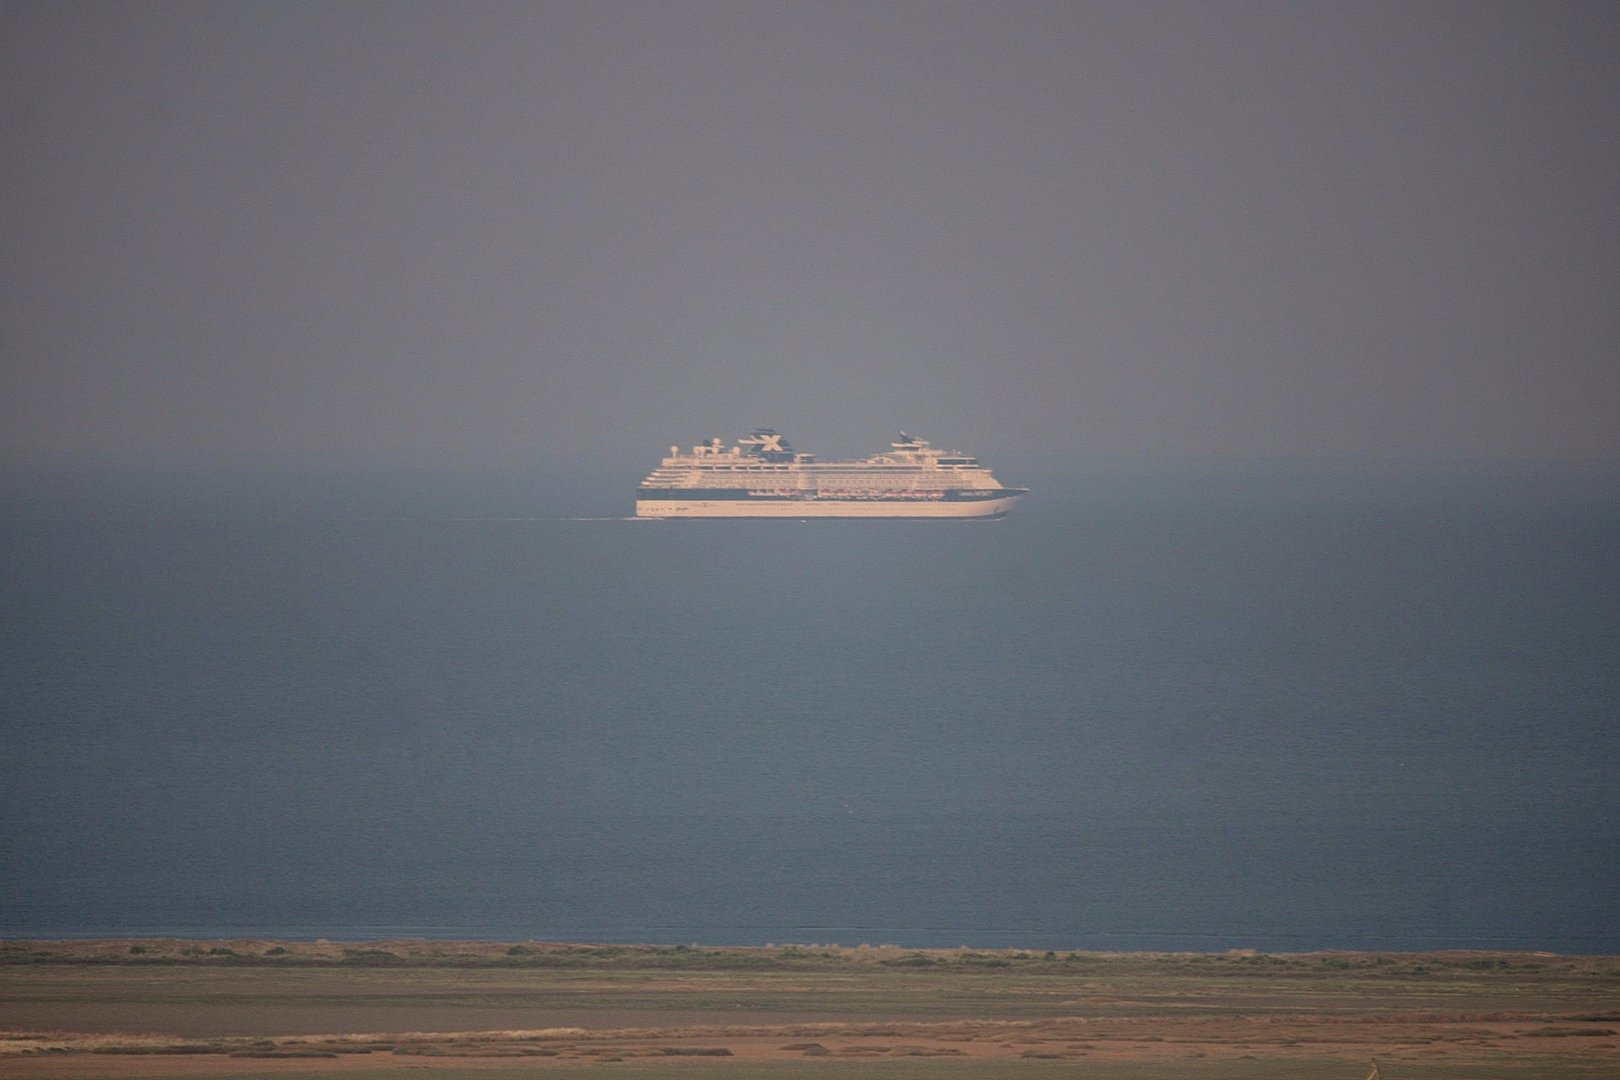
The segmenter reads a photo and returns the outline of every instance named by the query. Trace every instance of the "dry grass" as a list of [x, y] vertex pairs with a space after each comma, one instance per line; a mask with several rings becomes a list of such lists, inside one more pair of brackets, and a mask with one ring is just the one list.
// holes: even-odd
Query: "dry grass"
[[1574, 958], [1505, 954], [1130, 955], [810, 948], [719, 950], [524, 945], [413, 942], [352, 944], [124, 942], [0, 944], [0, 1053], [7, 1076], [59, 1080], [71, 1077], [256, 1076], [291, 1070], [307, 1077], [432, 1067], [445, 1079], [520, 1066], [565, 1080], [577, 1069], [627, 1068], [638, 1077], [825, 1078], [874, 1074], [895, 1080], [918, 1076], [1042, 1078], [1084, 1065], [1088, 1076], [1189, 1077], [1268, 1075], [1360, 1077], [1375, 1054], [1389, 1077], [1614, 1077], [1620, 1067], [1620, 958]]

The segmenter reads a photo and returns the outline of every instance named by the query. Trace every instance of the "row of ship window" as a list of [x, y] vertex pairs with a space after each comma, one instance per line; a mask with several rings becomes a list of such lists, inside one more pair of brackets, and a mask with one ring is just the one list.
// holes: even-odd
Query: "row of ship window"
[[[802, 466], [776, 465], [714, 465], [703, 463], [698, 468], [709, 471], [801, 471], [819, 475], [831, 475], [835, 470], [830, 469], [806, 468]], [[920, 467], [915, 465], [872, 465], [862, 467], [853, 475], [881, 471], [917, 472]], [[975, 467], [968, 463], [942, 463], [942, 467]]]

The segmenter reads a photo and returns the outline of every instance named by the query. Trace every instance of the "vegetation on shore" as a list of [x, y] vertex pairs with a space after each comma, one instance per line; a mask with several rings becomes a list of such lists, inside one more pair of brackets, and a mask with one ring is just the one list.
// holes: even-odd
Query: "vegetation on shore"
[[770, 945], [760, 947], [522, 942], [443, 941], [419, 939], [358, 942], [128, 938], [124, 939], [0, 941], [0, 965], [176, 965], [294, 967], [359, 967], [713, 971], [818, 971], [1015, 972], [1028, 975], [1121, 974], [1216, 974], [1317, 975], [1325, 971], [1382, 978], [1468, 973], [1530, 975], [1538, 973], [1620, 979], [1620, 957], [1581, 957], [1547, 953], [1462, 951], [1261, 953], [1248, 949], [1213, 953], [1145, 953], [971, 949], [905, 949], [894, 946]]
[[1136, 1080], [1211, 1080], [1232, 1075], [1285, 1077], [1363, 1075], [1369, 1056], [1384, 1060], [1390, 1080], [1457, 1080], [1487, 1073], [1501, 1080], [1610, 1077], [1620, 1048], [1620, 958], [1523, 953], [1105, 953], [798, 945], [751, 948], [404, 940], [356, 942], [127, 938], [112, 941], [0, 941], [0, 1058], [8, 1075], [40, 1080], [96, 1075], [131, 1080], [177, 1076], [267, 1077], [284, 1068], [374, 1071], [383, 1080], [403, 1069], [431, 1068], [452, 1080], [508, 1064], [563, 1079], [609, 1062], [629, 1062], [647, 1080], [779, 1076], [1045, 1080], [1082, 1065], [1089, 1075]]

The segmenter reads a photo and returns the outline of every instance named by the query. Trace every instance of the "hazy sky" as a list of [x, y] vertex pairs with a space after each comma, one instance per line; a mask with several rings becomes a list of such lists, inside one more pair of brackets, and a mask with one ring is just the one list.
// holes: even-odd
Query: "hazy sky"
[[822, 454], [874, 450], [900, 427], [983, 454], [1164, 455], [1620, 457], [1620, 3], [1077, 2], [80, 3], [10, 1], [0, 8], [0, 460], [134, 453], [532, 454], [537, 462], [593, 454], [645, 465], [667, 445], [768, 423]]

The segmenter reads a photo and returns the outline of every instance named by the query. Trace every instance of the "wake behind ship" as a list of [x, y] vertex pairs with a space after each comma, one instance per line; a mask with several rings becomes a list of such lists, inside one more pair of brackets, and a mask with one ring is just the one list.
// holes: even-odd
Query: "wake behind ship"
[[813, 455], [794, 451], [781, 434], [769, 429], [758, 429], [728, 449], [718, 437], [684, 454], [675, 446], [637, 490], [636, 516], [654, 518], [870, 518], [926, 518], [989, 519], [1003, 517], [1028, 489], [1005, 487], [973, 457], [932, 448], [927, 442], [902, 433], [889, 452], [858, 460], [818, 462]]

